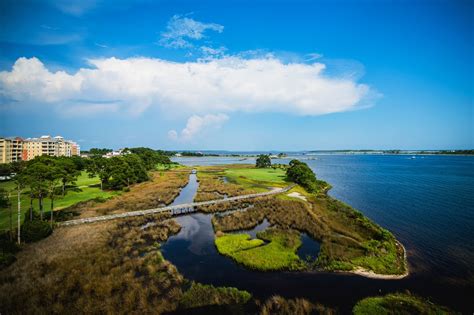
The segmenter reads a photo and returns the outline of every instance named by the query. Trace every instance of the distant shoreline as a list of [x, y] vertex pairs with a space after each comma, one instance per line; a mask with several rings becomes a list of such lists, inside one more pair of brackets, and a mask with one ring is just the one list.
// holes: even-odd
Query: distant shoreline
[[[342, 152], [320, 152], [316, 153], [299, 153], [289, 154], [284, 157], [271, 157], [276, 160], [289, 158], [297, 156], [305, 156], [309, 157], [318, 156], [361, 156], [365, 155], [384, 156], [474, 156], [474, 154], [463, 154], [431, 153], [388, 153], [354, 152], [350, 152], [346, 153]], [[211, 158], [220, 158], [224, 157], [233, 158], [248, 158], [257, 157], [259, 154], [225, 154], [209, 155], [203, 154], [205, 155], [187, 156], [172, 156], [172, 158], [204, 158], [202, 157]]]

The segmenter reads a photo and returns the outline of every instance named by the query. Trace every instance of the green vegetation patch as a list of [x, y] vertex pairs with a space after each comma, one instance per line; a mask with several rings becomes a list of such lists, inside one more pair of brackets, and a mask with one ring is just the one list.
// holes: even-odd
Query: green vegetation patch
[[260, 239], [251, 239], [250, 235], [246, 234], [227, 234], [216, 238], [215, 243], [218, 249], [221, 254], [230, 256], [235, 253], [244, 250], [246, 250], [260, 246], [264, 244], [264, 241]]
[[211, 285], [206, 285], [198, 283], [192, 282], [190, 288], [184, 293], [179, 302], [179, 307], [183, 309], [194, 308], [212, 305], [244, 304], [248, 302], [252, 297], [250, 293], [246, 291], [238, 290], [237, 288], [229, 287], [215, 287]]
[[225, 175], [229, 181], [235, 183], [248, 187], [262, 187], [266, 188], [268, 186], [285, 186], [289, 184], [286, 181], [286, 175], [284, 170], [279, 168], [230, 168], [225, 171]]
[[319, 191], [324, 190], [327, 184], [323, 181], [317, 180], [316, 176], [309, 166], [305, 163], [298, 160], [293, 160], [289, 162], [289, 167], [286, 172], [286, 175], [288, 179], [302, 186], [307, 192], [314, 193]]
[[322, 269], [348, 271], [361, 267], [379, 274], [394, 275], [402, 275], [406, 273], [406, 261], [403, 248], [391, 233], [372, 222], [358, 211], [328, 196], [318, 196], [309, 197], [307, 202], [290, 198], [263, 198], [253, 202], [253, 207], [249, 208], [244, 211], [236, 211], [220, 216], [214, 216], [212, 220], [215, 231], [226, 232], [253, 228], [265, 219], [275, 226], [295, 229], [305, 232], [321, 245], [317, 260], [314, 266]]
[[[76, 183], [77, 187], [67, 191], [67, 193], [64, 197], [60, 196], [55, 197], [54, 208], [55, 211], [63, 209], [83, 201], [86, 201], [98, 198], [107, 199], [120, 194], [120, 191], [104, 191], [100, 190], [100, 179], [97, 177], [90, 178], [84, 170], [78, 178]], [[25, 214], [29, 210], [30, 204], [29, 190], [25, 189], [21, 195], [21, 218], [25, 218]], [[7, 230], [10, 226], [10, 213], [8, 209], [0, 209], [0, 230]], [[11, 192], [10, 200], [12, 204], [12, 214], [14, 226], [16, 226], [17, 210], [17, 198], [16, 191]], [[51, 205], [50, 198], [45, 197], [43, 200], [43, 208], [45, 212], [50, 211]], [[10, 189], [14, 189], [14, 185], [13, 181], [0, 183], [0, 188]], [[34, 199], [33, 206], [36, 212], [39, 209], [38, 200]]]
[[216, 238], [215, 243], [219, 253], [231, 257], [237, 262], [251, 269], [266, 271], [279, 270], [299, 270], [303, 268], [305, 264], [300, 259], [296, 252], [301, 245], [301, 241], [299, 232], [292, 230], [287, 230], [271, 228], [257, 234], [257, 239], [250, 239], [249, 234], [226, 234]]
[[32, 242], [38, 241], [48, 236], [52, 233], [52, 228], [48, 222], [39, 220], [39, 218], [35, 218], [35, 219], [31, 221], [25, 219], [24, 223], [21, 227], [21, 232], [22, 240], [27, 243]]
[[366, 298], [360, 301], [354, 306], [353, 311], [355, 315], [366, 315], [403, 314], [453, 314], [455, 313], [446, 308], [435, 304], [425, 299], [409, 294], [395, 293], [380, 297], [372, 297]]

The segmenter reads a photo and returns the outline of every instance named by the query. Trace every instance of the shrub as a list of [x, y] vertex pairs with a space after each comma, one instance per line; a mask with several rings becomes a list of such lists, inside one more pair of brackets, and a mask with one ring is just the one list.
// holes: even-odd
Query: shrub
[[0, 269], [10, 265], [17, 260], [14, 254], [10, 253], [0, 253]]
[[315, 174], [313, 172], [306, 163], [301, 162], [297, 160], [292, 160], [289, 165], [290, 165], [286, 172], [287, 178], [292, 181], [300, 185], [304, 188], [309, 192], [316, 192], [318, 187], [318, 182], [319, 182], [316, 178]]
[[1, 236], [0, 237], [0, 269], [5, 267], [13, 263], [16, 259], [14, 255], [15, 253], [19, 251], [19, 247], [16, 243], [15, 241], [11, 241], [8, 239], [8, 235], [6, 233]]
[[256, 167], [259, 168], [266, 168], [271, 167], [271, 160], [269, 156], [270, 155], [264, 155], [262, 154], [261, 156], [260, 154], [256, 160]]
[[52, 229], [49, 223], [45, 221], [38, 220], [38, 219], [31, 220], [33, 221], [25, 220], [25, 221], [21, 228], [21, 232], [22, 240], [26, 242], [33, 242], [38, 241], [48, 236], [52, 233]]

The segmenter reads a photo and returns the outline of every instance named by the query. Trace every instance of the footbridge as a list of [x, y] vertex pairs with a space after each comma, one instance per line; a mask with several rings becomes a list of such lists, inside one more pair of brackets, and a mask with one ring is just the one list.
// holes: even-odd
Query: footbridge
[[71, 220], [62, 222], [58, 222], [58, 226], [69, 226], [110, 220], [138, 216], [143, 216], [161, 213], [168, 213], [174, 216], [196, 212], [198, 207], [240, 200], [273, 195], [284, 193], [292, 189], [296, 185], [291, 185], [286, 187], [274, 189], [267, 192], [257, 193], [219, 199], [200, 202], [186, 203], [185, 204], [173, 205], [157, 208], [145, 210], [141, 210], [121, 213], [85, 218]]

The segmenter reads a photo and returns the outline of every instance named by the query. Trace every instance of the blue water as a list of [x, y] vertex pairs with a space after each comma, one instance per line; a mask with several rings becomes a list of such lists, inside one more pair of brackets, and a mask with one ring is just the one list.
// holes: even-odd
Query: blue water
[[[185, 276], [208, 283], [233, 286], [248, 290], [257, 295], [281, 294], [287, 296], [306, 296], [324, 304], [334, 306], [345, 312], [359, 299], [369, 295], [408, 290], [465, 313], [472, 313], [474, 309], [474, 238], [474, 157], [462, 156], [417, 156], [413, 160], [410, 156], [398, 155], [318, 155], [311, 158], [300, 156], [315, 172], [319, 178], [327, 181], [333, 186], [330, 195], [351, 205], [382, 226], [392, 231], [407, 248], [411, 274], [407, 279], [390, 281], [369, 279], [357, 276], [324, 273], [304, 274], [283, 273], [279, 274], [250, 274], [245, 271], [236, 272], [231, 268], [216, 278], [205, 274], [210, 272], [204, 264], [195, 272], [185, 272]], [[237, 158], [181, 158], [176, 161], [190, 165], [206, 165], [232, 163], [253, 163], [253, 158], [242, 162]], [[181, 271], [187, 265], [171, 260]], [[273, 163], [288, 163], [290, 159], [280, 159]]]
[[317, 160], [306, 161], [319, 177], [329, 182], [334, 186], [329, 195], [346, 202], [358, 209], [379, 224], [392, 231], [405, 246], [409, 252], [410, 262], [415, 272], [424, 270], [461, 281], [474, 281], [474, 157], [458, 156], [418, 156], [414, 159], [408, 156], [367, 156], [318, 156]]

